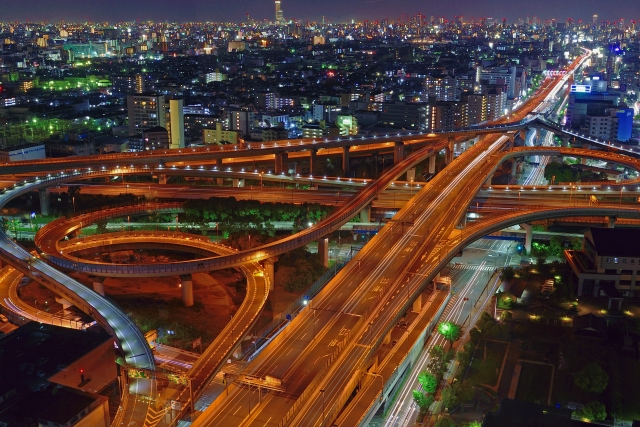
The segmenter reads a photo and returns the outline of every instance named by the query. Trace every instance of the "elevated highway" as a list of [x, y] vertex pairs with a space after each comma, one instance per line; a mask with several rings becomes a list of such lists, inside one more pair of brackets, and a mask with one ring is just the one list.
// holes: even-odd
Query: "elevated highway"
[[[335, 319], [319, 333], [322, 339], [339, 337], [342, 330], [348, 329], [348, 338], [337, 340], [341, 349], [325, 355], [326, 344], [313, 342], [306, 346], [309, 353], [292, 359], [290, 355], [297, 346], [293, 337], [304, 337], [304, 317], [297, 317], [289, 328], [291, 344], [277, 343], [282, 357], [274, 353], [267, 355], [269, 347], [256, 359], [258, 372], [268, 372], [270, 366], [293, 367], [279, 376], [293, 380], [294, 395], [285, 396], [269, 395], [253, 414], [240, 408], [247, 397], [244, 390], [234, 390], [234, 397], [228, 400], [230, 404], [214, 402], [201, 421], [196, 421], [196, 425], [235, 425], [239, 422], [229, 417], [231, 413], [242, 413], [240, 425], [315, 425], [334, 419], [355, 385], [354, 376], [370, 357], [385, 335], [388, 327], [393, 324], [393, 317], [403, 313], [416, 292], [422, 291], [422, 285], [416, 285], [412, 292], [402, 273], [410, 266], [415, 256], [426, 253], [430, 244], [433, 248], [443, 238], [449, 235], [449, 230], [462, 216], [470, 200], [486, 177], [485, 163], [496, 166], [491, 160], [508, 142], [507, 137], [490, 138], [475, 145], [426, 186], [394, 219], [393, 227], [385, 227], [350, 264], [371, 272], [364, 278], [353, 270], [352, 277], [360, 284], [357, 292], [352, 291], [348, 283], [341, 283], [346, 279], [337, 277], [319, 296], [319, 308], [314, 301], [313, 316], [327, 310], [351, 313], [360, 319], [352, 324], [345, 324], [346, 319]], [[311, 368], [310, 361], [328, 356], [325, 367], [313, 368], [312, 380], [303, 380], [305, 374], [294, 367], [301, 360], [307, 360], [306, 369]], [[326, 296], [336, 289], [351, 292], [353, 300], [346, 309], [339, 295]], [[389, 242], [392, 247], [383, 251], [384, 257], [379, 255], [380, 243]], [[399, 229], [402, 236], [398, 241], [390, 237]], [[413, 277], [420, 275], [419, 284], [429, 279], [414, 271]], [[374, 303], [363, 304], [372, 291]], [[397, 298], [406, 291], [407, 299]], [[433, 221], [433, 214], [443, 218]], [[326, 419], [323, 402], [327, 404]], [[380, 280], [382, 286], [374, 286]], [[408, 232], [403, 231], [405, 224]]]
[[[154, 365], [152, 356], [144, 338], [137, 329], [129, 320], [106, 300], [78, 283], [70, 279], [40, 260], [35, 259], [4, 236], [0, 246], [3, 250], [0, 257], [32, 277], [48, 286], [91, 315], [108, 330], [118, 337], [129, 366], [138, 366], [144, 369], [153, 369]], [[427, 148], [417, 151], [383, 174], [382, 178], [374, 184], [369, 184], [336, 214], [331, 216], [322, 226], [303, 232], [301, 236], [297, 236], [286, 242], [276, 249], [272, 248], [261, 256], [248, 257], [244, 254], [238, 254], [237, 264], [230, 264], [225, 266], [237, 265], [267, 258], [279, 253], [278, 250], [287, 251], [289, 246], [299, 245], [301, 240], [305, 239], [312, 241], [329, 232], [341, 222], [347, 220], [357, 214], [362, 207], [367, 205], [371, 202], [372, 198], [405, 170], [413, 166], [425, 156], [432, 155], [434, 149], [449, 148], [453, 141], [446, 140], [440, 148], [434, 144]], [[404, 231], [404, 227], [410, 227], [409, 218], [403, 214], [404, 221], [395, 224], [387, 228], [400, 236], [396, 248], [391, 253], [405, 252], [404, 257], [396, 258], [393, 262], [408, 262], [411, 250], [407, 253], [407, 245], [413, 246], [410, 241], [415, 241], [415, 235], [407, 235]], [[0, 173], [18, 173], [48, 170], [52, 167], [75, 167], [68, 164], [61, 166], [64, 162], [52, 162], [48, 162], [6, 166], [0, 169]], [[54, 177], [42, 179], [36, 179], [32, 185], [27, 185], [22, 188], [17, 187], [7, 191], [0, 200], [6, 200], [38, 187], [65, 181], [66, 177]], [[473, 167], [469, 165], [460, 170], [459, 167], [453, 168], [454, 173], [446, 174], [443, 180], [449, 180], [448, 184], [461, 185], [466, 182], [470, 184], [469, 179], [478, 177], [473, 172]], [[488, 154], [501, 149], [508, 142], [507, 138], [502, 137], [497, 139], [490, 138], [488, 142], [478, 145], [478, 148], [473, 150], [477, 157], [471, 163], [476, 166], [481, 153]], [[340, 353], [353, 355], [353, 351], [344, 351], [350, 337], [358, 336], [363, 326], [361, 322], [354, 333], [347, 332], [347, 338], [342, 340], [341, 351], [334, 353], [334, 357], [338, 357]], [[176, 161], [193, 161], [202, 159], [203, 153], [189, 152], [178, 152]], [[307, 406], [317, 401], [314, 395], [308, 395], [294, 412], [290, 412], [291, 417], [299, 418], [301, 405]], [[438, 230], [429, 228], [426, 237], [431, 240], [438, 240], [443, 234], [445, 230]], [[133, 156], [127, 159], [127, 163], [134, 164], [142, 164], [149, 161], [141, 156]], [[378, 304], [390, 303], [383, 294], [388, 296], [388, 292], [370, 289], [380, 295]], [[373, 331], [377, 340], [379, 332], [374, 325], [382, 325], [383, 318], [365, 329]], [[98, 162], [107, 162], [118, 163], [122, 162], [122, 158], [108, 158], [101, 157]], [[413, 140], [426, 142], [434, 136], [427, 135], [413, 138]], [[272, 146], [267, 149], [281, 151], [272, 153], [278, 156], [283, 150], [284, 146]], [[350, 141], [334, 141], [337, 144], [348, 147], [355, 144]], [[345, 374], [351, 368], [341, 363], [327, 366], [329, 367], [342, 366]], [[454, 206], [455, 210], [451, 215], [459, 218], [458, 206], [446, 203], [447, 207]], [[439, 204], [447, 201], [446, 195], [432, 202]], [[206, 369], [201, 366], [196, 371], [207, 377]], [[514, 114], [518, 120], [524, 120], [526, 113], [522, 114]], [[166, 153], [154, 153], [156, 159], [160, 160]], [[389, 289], [397, 289], [401, 288], [400, 284], [395, 283]], [[236, 148], [233, 152], [234, 156], [243, 156]], [[533, 97], [532, 103], [541, 101], [541, 97]], [[335, 379], [336, 383], [342, 381], [342, 375], [338, 375]], [[400, 308], [395, 301], [393, 306], [388, 310]], [[415, 212], [410, 212], [414, 222], [416, 218]], [[454, 176], [456, 172], [463, 172], [463, 176]], [[470, 192], [468, 188], [463, 194], [467, 197]], [[405, 141], [393, 141], [401, 146]], [[425, 215], [421, 215], [420, 222], [423, 223]], [[316, 142], [312, 141], [308, 147], [313, 147]], [[365, 271], [374, 271], [375, 269], [365, 270], [363, 265], [363, 275]], [[253, 148], [246, 147], [245, 151], [249, 152]], [[283, 405], [277, 405], [278, 409], [283, 410]], [[358, 297], [361, 309], [363, 301]], [[549, 84], [543, 91], [548, 93]], [[300, 321], [308, 322], [308, 317]], [[354, 266], [349, 269], [353, 274]], [[439, 180], [441, 187], [444, 181]], [[361, 265], [361, 261], [357, 265], [358, 269]], [[401, 269], [406, 264], [400, 264]], [[252, 423], [257, 420], [247, 420]], [[508, 130], [503, 126], [502, 131]], [[453, 165], [460, 165], [460, 161]], [[219, 158], [221, 153], [216, 153]], [[291, 147], [290, 143], [285, 147]], [[258, 414], [264, 414], [261, 410]], [[351, 304], [356, 303], [353, 299]], [[471, 129], [467, 134], [472, 133]]]

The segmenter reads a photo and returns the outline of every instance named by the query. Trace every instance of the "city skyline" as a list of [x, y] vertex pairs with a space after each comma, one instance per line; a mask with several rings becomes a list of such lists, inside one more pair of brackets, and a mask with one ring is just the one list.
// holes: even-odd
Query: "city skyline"
[[[295, 2], [284, 0], [281, 5], [286, 20], [313, 21], [319, 22], [324, 18], [333, 23], [370, 20], [407, 20], [417, 14], [425, 16], [443, 16], [450, 20], [459, 15], [464, 16], [464, 22], [491, 17], [498, 20], [505, 18], [510, 22], [535, 16], [542, 20], [555, 19], [559, 22], [571, 18], [588, 22], [594, 14], [598, 15], [599, 21], [640, 20], [640, 11], [635, 2], [628, 0], [608, 4], [605, 8], [602, 3], [594, 0], [562, 2], [543, 0], [533, 6], [521, 0], [512, 1], [496, 0], [489, 5], [468, 0], [460, 0], [452, 10], [451, 5], [443, 3], [422, 3], [412, 0], [402, 0], [391, 3], [380, 0], [368, 0], [347, 3], [334, 1], [316, 3], [305, 0]], [[174, 8], [172, 0], [129, 2], [118, 0], [108, 3], [81, 3], [74, 0], [54, 0], [43, 4], [30, 0], [24, 1], [6, 0], [0, 21], [58, 22], [62, 20], [70, 22], [141, 21], [198, 22], [240, 22], [246, 20], [247, 15], [258, 21], [274, 19], [274, 5], [272, 1], [247, 1], [232, 9], [220, 1], [208, 3], [194, 0], [180, 2], [180, 8]]]

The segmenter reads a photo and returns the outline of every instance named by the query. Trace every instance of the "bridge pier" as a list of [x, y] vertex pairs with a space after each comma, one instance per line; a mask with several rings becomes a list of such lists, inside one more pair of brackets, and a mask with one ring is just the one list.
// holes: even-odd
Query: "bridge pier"
[[104, 283], [105, 277], [94, 277], [93, 280], [93, 290], [97, 293], [103, 296], [105, 295], [104, 287]]
[[454, 139], [450, 137], [448, 141], [448, 144], [445, 149], [445, 164], [449, 164], [453, 161], [454, 157]]
[[525, 231], [526, 232], [525, 237], [525, 250], [527, 254], [530, 254], [532, 246], [532, 233], [533, 229], [532, 225], [528, 224], [520, 224], [520, 228], [521, 226]]
[[[272, 257], [274, 258], [269, 258], [264, 261], [264, 266], [266, 275], [269, 281], [269, 290], [274, 292], [275, 288], [275, 279], [274, 266], [275, 262], [279, 259], [276, 257]], [[328, 243], [327, 246], [328, 248]]]
[[568, 148], [569, 146], [569, 137], [562, 137], [561, 140], [561, 147], [564, 148]]
[[396, 164], [400, 162], [404, 159], [404, 142], [402, 141], [396, 141], [394, 147], [394, 164]]
[[493, 173], [489, 175], [488, 175], [486, 180], [483, 186], [490, 187], [492, 183]]
[[431, 155], [428, 160], [429, 161], [428, 166], [428, 172], [431, 174], [435, 174], [436, 166], [436, 158], [437, 158], [436, 154]]
[[350, 171], [349, 162], [350, 164], [349, 147], [347, 146], [343, 147], [342, 154], [342, 166], [343, 176], [348, 176]]
[[186, 308], [194, 305], [193, 289], [192, 274], [180, 275], [181, 281], [181, 286], [183, 303]]
[[277, 153], [275, 156], [275, 173], [278, 174], [287, 174], [288, 172], [288, 153], [286, 152], [280, 152], [282, 153]]
[[[223, 160], [222, 158], [218, 158], [217, 160], [216, 158], [216, 166], [219, 171], [222, 171], [223, 169]], [[216, 185], [221, 186], [222, 186], [224, 182], [223, 178], [216, 178]]]
[[165, 185], [167, 184], [168, 180], [168, 178], [166, 174], [162, 174], [158, 175], [158, 184]]
[[318, 150], [312, 149], [310, 150], [309, 151], [309, 174], [313, 176], [317, 174], [318, 170], [317, 169], [317, 151]]
[[511, 172], [511, 177], [513, 182], [516, 183], [518, 182], [515, 179], [517, 175], [518, 166], [519, 160], [518, 158], [514, 158], [512, 159]]
[[319, 259], [322, 264], [325, 268], [328, 268], [329, 264], [329, 239], [327, 238], [322, 238], [318, 240], [318, 253]]
[[245, 180], [243, 179], [233, 179], [233, 187], [244, 187]]
[[371, 206], [370, 204], [366, 206], [360, 211], [360, 222], [370, 222], [370, 216]]
[[608, 228], [613, 228], [615, 227], [616, 217], [607, 217], [608, 223]]
[[45, 189], [40, 189], [38, 190], [39, 194], [40, 208], [41, 215], [45, 216], [49, 216], [50, 214], [50, 193], [48, 188], [43, 188]]
[[423, 293], [419, 294], [415, 301], [413, 302], [412, 309], [413, 312], [419, 313], [422, 307], [422, 294]]

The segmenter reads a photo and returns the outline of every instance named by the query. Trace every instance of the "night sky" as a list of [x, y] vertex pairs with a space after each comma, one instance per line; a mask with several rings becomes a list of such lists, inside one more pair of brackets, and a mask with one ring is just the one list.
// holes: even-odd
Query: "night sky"
[[[616, 0], [612, 1], [594, 0], [462, 0], [449, 1], [438, 0], [282, 0], [282, 8], [286, 19], [295, 18], [304, 21], [320, 21], [323, 15], [333, 22], [367, 19], [371, 20], [407, 18], [419, 13], [428, 16], [443, 15], [450, 19], [455, 15], [463, 15], [467, 22], [472, 17], [507, 18], [510, 22], [521, 17], [538, 16], [541, 20], [555, 18], [561, 22], [570, 17], [590, 21], [593, 14], [598, 14], [601, 20], [617, 20], [624, 17], [627, 23], [633, 19], [640, 20], [640, 0]], [[0, 21], [47, 21], [57, 22], [63, 19], [70, 22], [95, 21], [107, 21], [147, 20], [180, 22], [193, 21], [244, 21], [248, 12], [253, 19], [273, 19], [274, 9], [272, 0], [51, 0], [2, 0], [0, 7]]]

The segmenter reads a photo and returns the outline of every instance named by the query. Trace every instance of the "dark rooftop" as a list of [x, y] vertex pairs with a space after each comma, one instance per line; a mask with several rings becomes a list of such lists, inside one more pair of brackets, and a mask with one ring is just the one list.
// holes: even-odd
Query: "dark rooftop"
[[33, 322], [29, 322], [11, 333], [0, 337], [0, 396], [15, 388], [18, 394], [24, 389], [46, 382], [48, 378], [106, 341], [114, 339], [104, 331], [97, 332], [83, 331]]
[[574, 317], [572, 330], [574, 335], [578, 335], [593, 338], [599, 338], [604, 339], [607, 335], [607, 322], [603, 317], [599, 317], [590, 313], [580, 316]]
[[572, 410], [554, 407], [522, 401], [509, 399], [502, 399], [498, 412], [491, 412], [486, 415], [482, 425], [485, 427], [574, 427], [592, 425], [588, 423], [571, 419]]
[[590, 231], [596, 251], [599, 256], [632, 257], [640, 257], [640, 245], [637, 244], [640, 239], [640, 229], [628, 228], [591, 228]]

